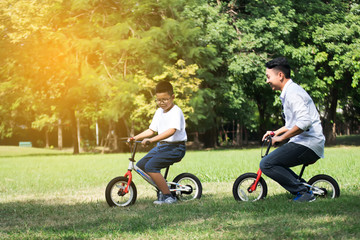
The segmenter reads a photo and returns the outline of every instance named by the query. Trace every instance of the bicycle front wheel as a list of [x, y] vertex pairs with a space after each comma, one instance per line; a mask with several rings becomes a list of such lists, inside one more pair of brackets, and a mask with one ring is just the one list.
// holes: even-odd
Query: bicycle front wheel
[[202, 195], [202, 185], [199, 179], [194, 175], [190, 173], [182, 173], [174, 178], [173, 183], [175, 183], [176, 184], [171, 184], [170, 189], [170, 190], [174, 196], [178, 199], [182, 201], [187, 201], [195, 199], [200, 199]]
[[253, 184], [257, 178], [257, 174], [253, 173], [245, 173], [238, 177], [235, 181], [233, 187], [233, 195], [236, 201], [256, 201], [265, 198], [267, 194], [267, 185], [264, 179], [261, 177], [254, 191], [250, 191], [249, 189]]
[[135, 185], [132, 181], [128, 187], [128, 191], [126, 194], [125, 190], [128, 184], [128, 178], [124, 177], [116, 177], [109, 182], [106, 188], [105, 193], [106, 200], [109, 206], [112, 207], [120, 206], [121, 207], [125, 207], [134, 204], [136, 200], [137, 196], [137, 190]]
[[311, 178], [308, 182], [312, 187], [313, 192], [316, 197], [327, 198], [336, 198], [340, 196], [340, 189], [338, 184], [337, 181], [330, 176], [321, 174], [315, 176]]

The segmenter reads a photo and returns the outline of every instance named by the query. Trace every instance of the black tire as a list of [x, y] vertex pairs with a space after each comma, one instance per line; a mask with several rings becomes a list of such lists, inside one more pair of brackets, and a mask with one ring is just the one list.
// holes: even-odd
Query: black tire
[[128, 189], [128, 194], [123, 191], [127, 185], [128, 183], [128, 178], [124, 177], [116, 177], [109, 182], [106, 188], [105, 193], [106, 200], [109, 206], [112, 207], [125, 207], [134, 204], [136, 200], [137, 196], [137, 190], [135, 185], [132, 181]]
[[171, 193], [178, 199], [182, 201], [187, 201], [196, 199], [200, 199], [202, 195], [202, 185], [199, 179], [194, 175], [190, 173], [182, 173], [175, 177], [173, 181], [177, 185], [171, 184], [170, 189]]
[[258, 183], [257, 187], [255, 191], [251, 192], [248, 191], [249, 187], [253, 184], [257, 177], [257, 174], [253, 173], [247, 173], [240, 175], [235, 181], [233, 185], [233, 195], [236, 201], [256, 201], [265, 198], [267, 195], [267, 185], [264, 179], [261, 177]]
[[322, 174], [314, 176], [308, 182], [312, 187], [316, 187], [321, 189], [324, 192], [319, 191], [318, 192], [316, 188], [312, 188], [312, 192], [313, 191], [315, 196], [317, 197], [326, 198], [336, 198], [340, 196], [340, 189], [338, 184], [336, 180], [330, 176]]

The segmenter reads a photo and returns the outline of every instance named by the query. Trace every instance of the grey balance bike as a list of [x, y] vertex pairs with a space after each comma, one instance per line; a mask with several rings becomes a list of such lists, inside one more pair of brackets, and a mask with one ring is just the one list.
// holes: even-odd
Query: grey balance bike
[[[153, 186], [159, 195], [159, 190], [157, 186], [150, 176], [140, 168], [136, 166], [135, 162], [135, 155], [138, 145], [142, 141], [133, 141], [135, 140], [129, 142], [130, 152], [131, 150], [131, 156], [129, 160], [128, 170], [124, 176], [119, 176], [112, 179], [108, 184], [106, 188], [105, 193], [106, 200], [109, 206], [114, 207], [125, 207], [134, 204], [137, 198], [137, 189], [133, 181], [133, 177], [132, 172], [133, 170], [146, 180], [149, 184]], [[176, 198], [181, 201], [187, 201], [195, 199], [200, 199], [202, 195], [202, 186], [200, 180], [194, 175], [190, 173], [182, 173], [176, 176], [172, 182], [167, 182], [171, 193]], [[164, 175], [165, 181], [167, 178], [170, 167], [167, 167]]]

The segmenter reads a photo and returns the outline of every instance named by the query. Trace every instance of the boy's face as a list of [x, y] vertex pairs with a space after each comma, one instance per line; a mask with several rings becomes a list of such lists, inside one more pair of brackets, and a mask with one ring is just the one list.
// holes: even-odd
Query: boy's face
[[156, 102], [160, 108], [161, 108], [165, 111], [163, 112], [167, 112], [173, 107], [174, 95], [170, 96], [170, 94], [166, 92], [162, 93], [156, 93]]

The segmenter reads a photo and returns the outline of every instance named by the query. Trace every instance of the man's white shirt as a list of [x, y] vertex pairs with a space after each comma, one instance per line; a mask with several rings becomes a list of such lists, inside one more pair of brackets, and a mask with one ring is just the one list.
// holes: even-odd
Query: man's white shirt
[[313, 150], [319, 157], [324, 158], [324, 150], [325, 138], [323, 132], [319, 115], [315, 105], [313, 101], [307, 92], [301, 87], [290, 79], [285, 85], [281, 93], [280, 98], [282, 102], [283, 106], [283, 110], [285, 115], [285, 127], [288, 129], [292, 129], [295, 125], [304, 131], [304, 132], [291, 138], [289, 142], [292, 142], [303, 145]]

